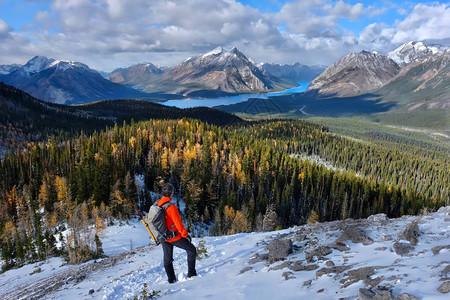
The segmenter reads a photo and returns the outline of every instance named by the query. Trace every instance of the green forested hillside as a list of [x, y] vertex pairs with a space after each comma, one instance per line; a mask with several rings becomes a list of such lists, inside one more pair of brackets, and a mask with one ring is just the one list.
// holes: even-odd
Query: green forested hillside
[[[59, 253], [67, 254], [69, 262], [78, 262], [93, 256], [92, 245], [94, 238], [86, 240], [81, 228], [100, 228], [113, 217], [121, 219], [130, 217], [135, 208], [148, 209], [151, 202], [150, 191], [158, 191], [163, 180], [172, 182], [186, 202], [186, 213], [188, 227], [197, 222], [215, 221], [214, 233], [223, 234], [279, 227], [283, 228], [303, 223], [316, 214], [321, 221], [362, 217], [381, 212], [391, 217], [419, 213], [422, 208], [437, 209], [448, 201], [448, 158], [424, 152], [419, 155], [398, 149], [392, 151], [382, 146], [370, 145], [335, 136], [323, 126], [301, 121], [264, 121], [221, 127], [190, 119], [174, 120], [153, 120], [126, 125], [64, 141], [55, 138], [45, 143], [31, 144], [25, 150], [16, 153], [10, 152], [0, 163], [0, 226], [2, 253], [6, 268]], [[309, 161], [298, 159], [298, 154], [314, 154], [349, 171], [335, 171]], [[58, 234], [69, 225], [69, 234], [63, 248], [56, 250], [54, 236]], [[145, 190], [138, 190], [134, 179], [136, 175], [144, 176]]]

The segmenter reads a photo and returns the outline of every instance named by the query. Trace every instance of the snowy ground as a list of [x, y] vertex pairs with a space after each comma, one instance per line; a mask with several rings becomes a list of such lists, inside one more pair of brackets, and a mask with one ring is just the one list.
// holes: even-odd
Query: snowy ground
[[[406, 217], [388, 220], [355, 220], [306, 225], [275, 232], [240, 234], [228, 236], [195, 238], [193, 242], [197, 245], [201, 240], [205, 241], [208, 257], [197, 261], [198, 278], [186, 279], [187, 267], [185, 251], [175, 248], [174, 265], [179, 281], [174, 284], [167, 284], [162, 261], [162, 248], [151, 244], [145, 228], [139, 220], [133, 220], [128, 224], [116, 225], [108, 227], [102, 240], [105, 253], [110, 257], [76, 266], [67, 265], [58, 257], [0, 274], [0, 299], [131, 299], [141, 292], [145, 282], [150, 290], [160, 291], [158, 298], [163, 299], [261, 299], [357, 299], [360, 288], [371, 288], [370, 284], [389, 287], [394, 297], [402, 293], [407, 293], [422, 299], [449, 299], [450, 294], [444, 294], [436, 290], [444, 282], [449, 281], [450, 273], [450, 206], [435, 213], [420, 217], [419, 224], [420, 234], [418, 244], [405, 256], [398, 255], [392, 248], [404, 228], [418, 217]], [[305, 257], [320, 246], [332, 243], [340, 236], [344, 224], [357, 227], [374, 241], [367, 245], [345, 241], [349, 249], [340, 251], [335, 249], [322, 257], [314, 256], [308, 262]], [[262, 258], [268, 253], [267, 246], [274, 239], [293, 241], [293, 252], [283, 260], [271, 264]], [[352, 277], [352, 270], [360, 271], [364, 267], [374, 267], [365, 280]], [[294, 265], [304, 267], [302, 271], [295, 271]], [[410, 242], [399, 241], [405, 245]]]

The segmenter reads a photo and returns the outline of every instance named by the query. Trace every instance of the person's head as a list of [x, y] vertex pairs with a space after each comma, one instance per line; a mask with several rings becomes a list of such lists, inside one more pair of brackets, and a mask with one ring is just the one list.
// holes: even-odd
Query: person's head
[[162, 188], [162, 195], [166, 197], [172, 197], [173, 195], [174, 190], [174, 186], [170, 183], [165, 183], [163, 187]]

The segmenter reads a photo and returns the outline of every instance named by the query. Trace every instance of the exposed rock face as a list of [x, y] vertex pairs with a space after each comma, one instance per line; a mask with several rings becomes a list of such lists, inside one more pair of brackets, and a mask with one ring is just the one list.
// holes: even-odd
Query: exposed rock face
[[352, 52], [340, 60], [334, 63], [315, 79], [311, 83], [307, 90], [310, 92], [316, 92], [321, 95], [331, 95], [340, 97], [349, 96], [353, 96], [367, 93], [375, 90], [381, 87], [398, 74], [400, 70], [400, 66], [392, 60], [380, 54], [364, 51], [357, 53]]

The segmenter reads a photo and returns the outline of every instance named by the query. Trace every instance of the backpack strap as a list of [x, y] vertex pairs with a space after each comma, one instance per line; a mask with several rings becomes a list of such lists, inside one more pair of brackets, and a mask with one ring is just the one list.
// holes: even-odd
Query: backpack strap
[[173, 204], [174, 203], [169, 202], [171, 201], [166, 201], [168, 202], [163, 203], [160, 207], [164, 209], [164, 211], [168, 209], [167, 208]]
[[[164, 212], [169, 208], [167, 207], [170, 207], [173, 203], [170, 202], [172, 201], [168, 201], [159, 206], [162, 208], [163, 208]], [[174, 229], [175, 224], [173, 224], [170, 229], [169, 231], [173, 233], [174, 234], [175, 234]]]

